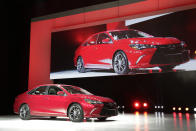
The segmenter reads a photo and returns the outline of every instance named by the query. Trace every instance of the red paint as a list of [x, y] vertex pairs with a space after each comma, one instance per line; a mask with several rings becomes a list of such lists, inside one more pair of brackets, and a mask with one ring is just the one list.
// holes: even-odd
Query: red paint
[[111, 30], [122, 29], [128, 29], [127, 25], [126, 27], [125, 25], [125, 21], [120, 21], [122, 22], [115, 22], [107, 24], [107, 30]]
[[[92, 95], [80, 94], [70, 94], [67, 90], [62, 87], [67, 85], [50, 84], [44, 85], [40, 85], [36, 87], [36, 88], [40, 86], [55, 86], [59, 88], [64, 92], [65, 92], [66, 96], [54, 95], [49, 95], [48, 92], [44, 95], [32, 94], [28, 94], [29, 91], [31, 91], [32, 90], [27, 91], [17, 96], [15, 100], [14, 107], [14, 111], [17, 115], [19, 112], [20, 106], [25, 103], [30, 107], [30, 114], [33, 116], [67, 116], [68, 107], [73, 103], [78, 103], [81, 105], [84, 112], [84, 117], [109, 117], [112, 115], [108, 115], [104, 116], [100, 114], [103, 108], [104, 104], [93, 104], [87, 103], [84, 99], [96, 100], [97, 101], [109, 103], [113, 103], [114, 105], [112, 108], [112, 109], [117, 111], [117, 109], [116, 105], [112, 99], [104, 97]], [[80, 89], [82, 88], [75, 87], [74, 85], [74, 88]]]

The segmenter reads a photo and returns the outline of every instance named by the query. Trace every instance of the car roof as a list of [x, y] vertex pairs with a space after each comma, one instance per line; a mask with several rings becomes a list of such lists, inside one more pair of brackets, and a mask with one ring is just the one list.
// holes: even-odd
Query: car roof
[[118, 31], [132, 30], [133, 30], [137, 31], [134, 29], [117, 29], [113, 30], [108, 30], [96, 33], [89, 36], [86, 40], [81, 43], [84, 43], [80, 45], [82, 46], [86, 41], [87, 41], [94, 36], [98, 34], [105, 33], [113, 32]]
[[72, 85], [60, 84], [40, 84], [42, 85], [37, 85], [35, 88], [42, 86], [74, 86]]

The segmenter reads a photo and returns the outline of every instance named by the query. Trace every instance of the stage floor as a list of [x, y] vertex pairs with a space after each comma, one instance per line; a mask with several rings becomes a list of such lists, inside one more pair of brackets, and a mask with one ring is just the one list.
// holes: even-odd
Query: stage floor
[[195, 131], [196, 129], [196, 114], [192, 114], [186, 113], [187, 114], [177, 113], [169, 114], [165, 114], [161, 112], [150, 113], [145, 112], [145, 113], [122, 114], [119, 115], [114, 117], [109, 118], [105, 121], [98, 121], [95, 119], [90, 120], [78, 123], [76, 123], [72, 122], [65, 118], [50, 119], [48, 118], [33, 118], [30, 120], [21, 120], [18, 116], [14, 115], [6, 116], [0, 116], [0, 131]]
[[[68, 70], [64, 71], [54, 72], [50, 73], [50, 79], [61, 79], [74, 78], [91, 77], [109, 76], [114, 76], [119, 75], [113, 72], [115, 71], [111, 70], [92, 70], [88, 71], [85, 73], [80, 73], [76, 70]], [[176, 72], [187, 71], [191, 71], [196, 70], [196, 59], [192, 59], [188, 62], [175, 67], [173, 71]], [[133, 72], [129, 72], [129, 75], [143, 74], [156, 73], [160, 73], [160, 68], [156, 67], [154, 68], [145, 68], [137, 70], [136, 70]]]

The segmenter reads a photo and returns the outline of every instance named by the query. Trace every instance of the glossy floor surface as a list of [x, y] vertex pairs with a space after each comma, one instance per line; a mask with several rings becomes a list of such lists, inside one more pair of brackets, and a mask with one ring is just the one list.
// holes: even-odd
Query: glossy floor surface
[[30, 120], [22, 120], [17, 116], [16, 115], [10, 116], [0, 116], [0, 131], [54, 131], [52, 130], [59, 131], [196, 131], [196, 114], [182, 113], [165, 114], [161, 112], [151, 113], [150, 114], [146, 112], [145, 113], [141, 113], [137, 112], [138, 113], [128, 114], [121, 114], [117, 116], [109, 118], [105, 121], [99, 121], [95, 119], [87, 120], [83, 121], [85, 122], [75, 123], [70, 121], [66, 118], [55, 118], [57, 119], [41, 118], [37, 117]]

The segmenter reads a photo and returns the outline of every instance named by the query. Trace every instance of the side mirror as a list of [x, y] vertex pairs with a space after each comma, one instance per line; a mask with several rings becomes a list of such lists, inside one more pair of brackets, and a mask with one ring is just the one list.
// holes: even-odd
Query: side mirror
[[62, 91], [58, 91], [57, 94], [59, 96], [64, 96], [64, 92]]
[[110, 39], [108, 38], [104, 39], [102, 41], [103, 44], [112, 43]]

